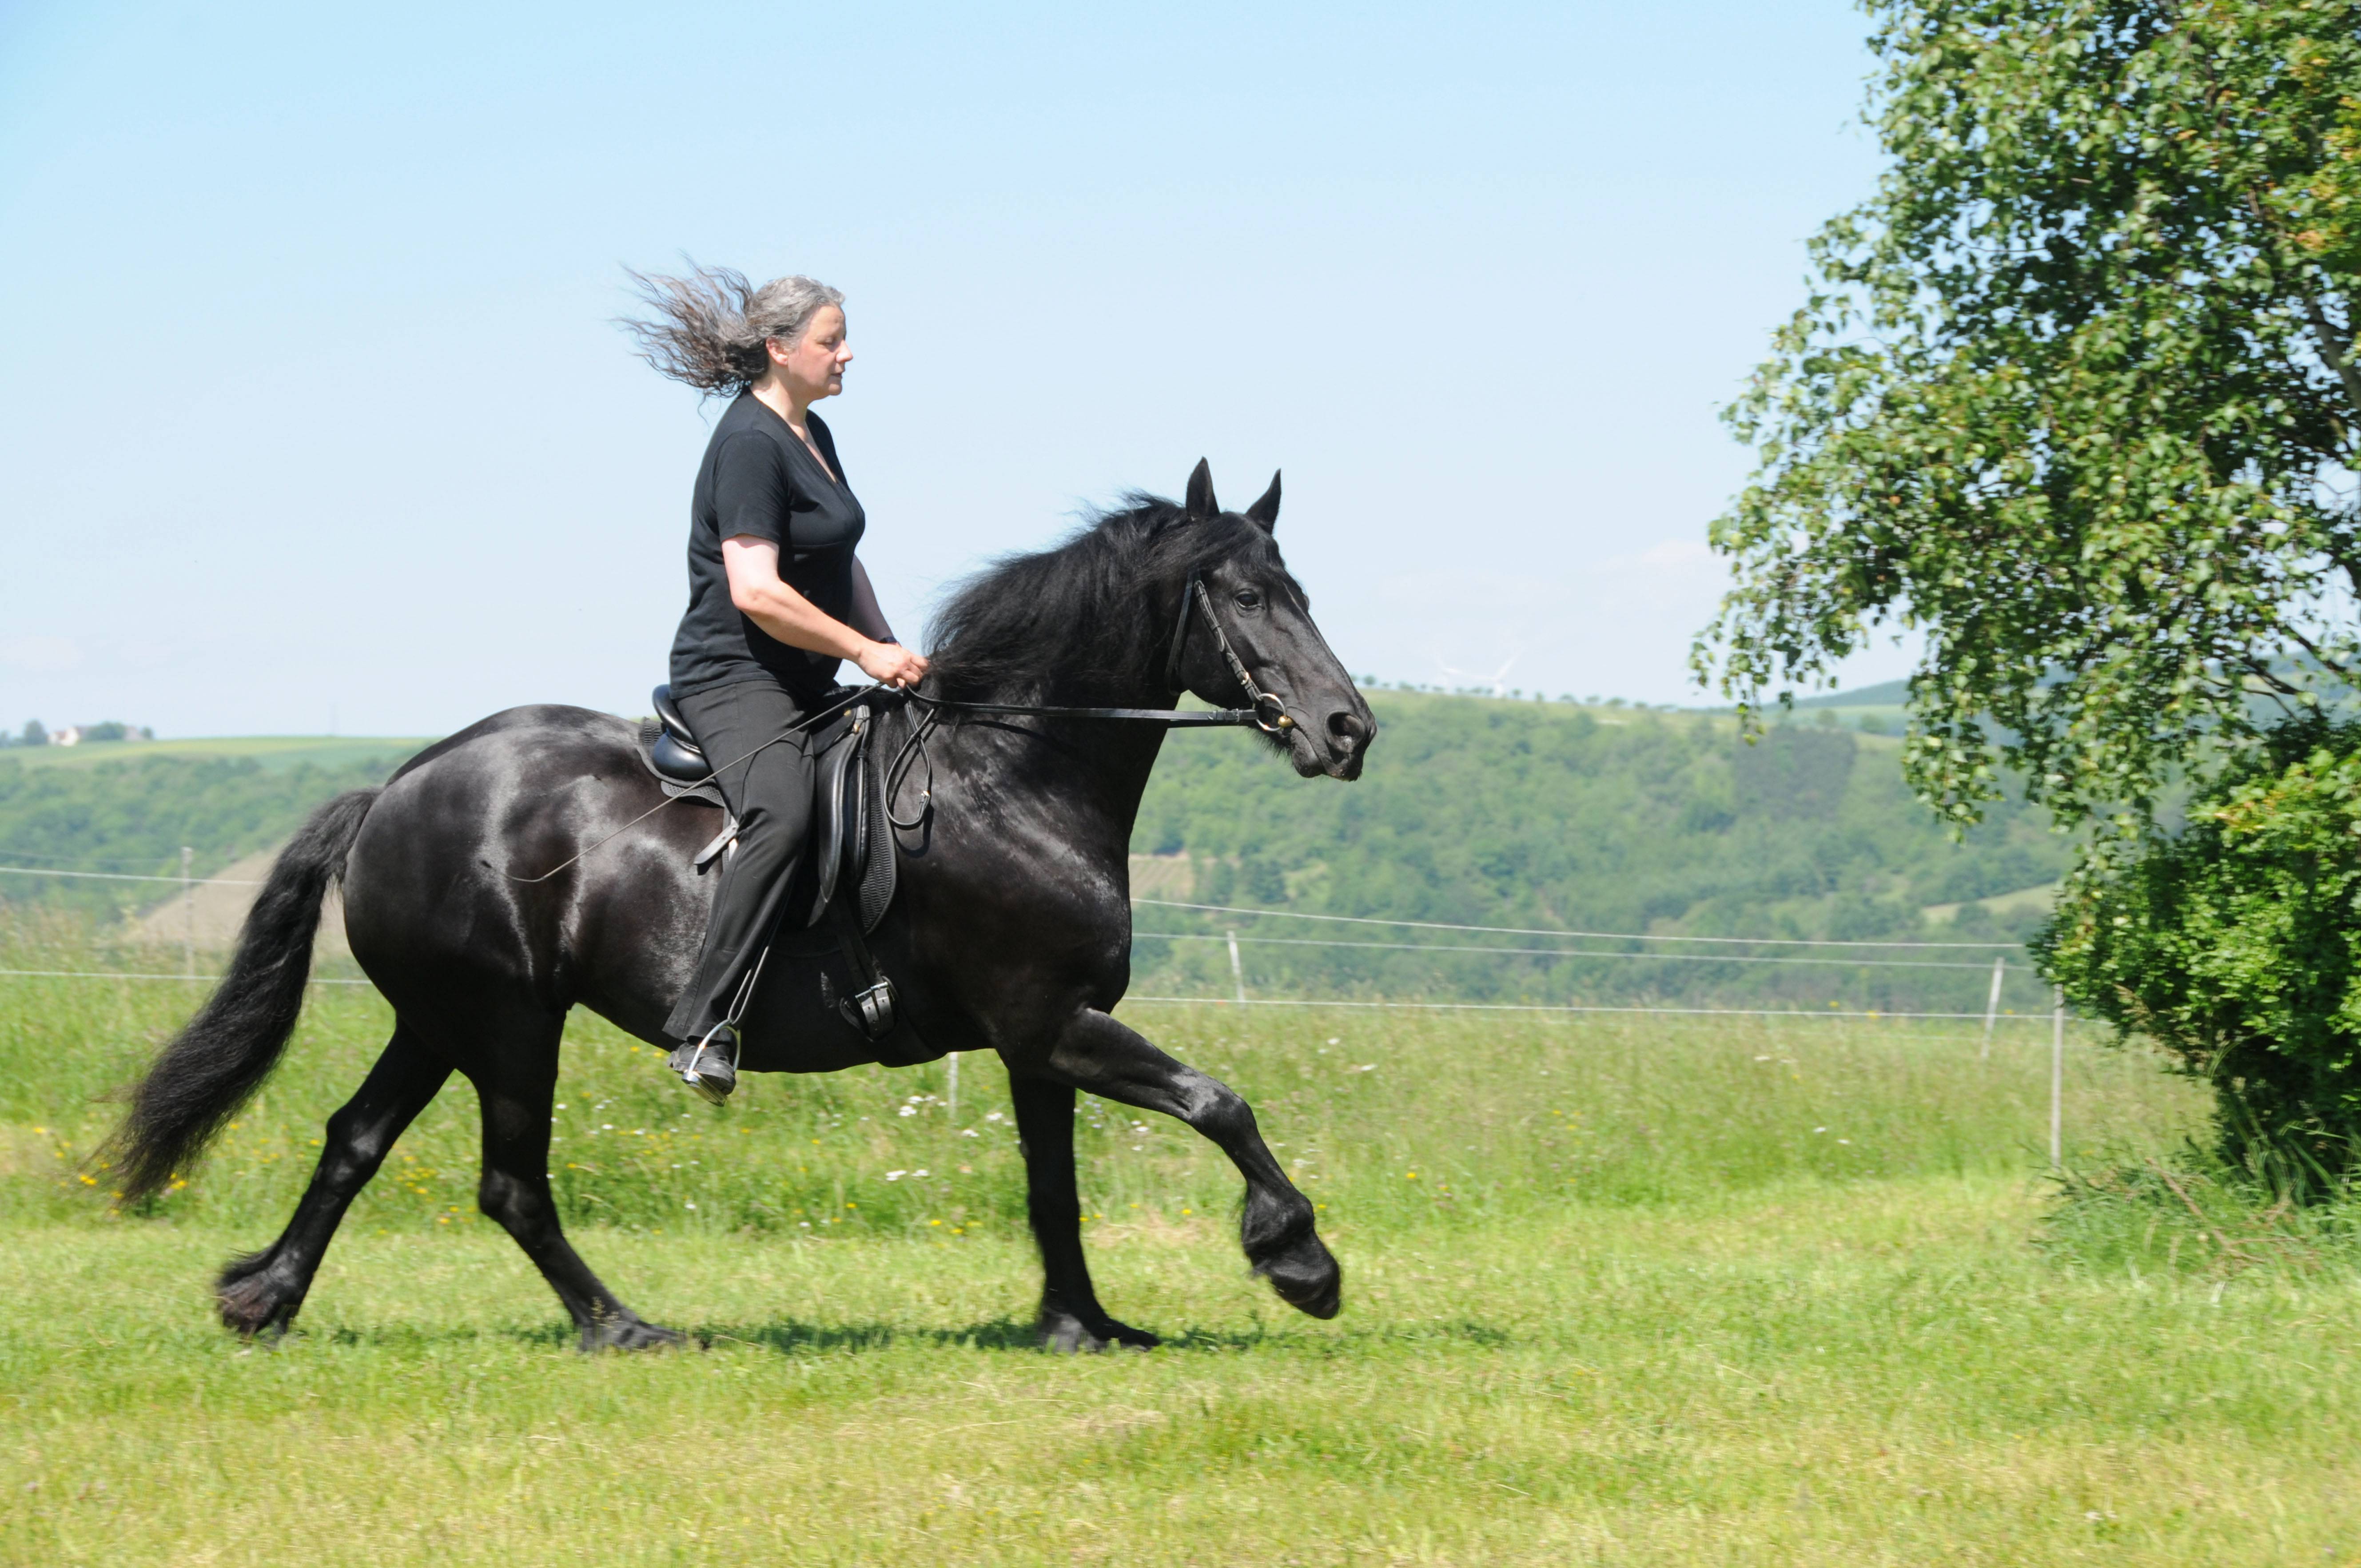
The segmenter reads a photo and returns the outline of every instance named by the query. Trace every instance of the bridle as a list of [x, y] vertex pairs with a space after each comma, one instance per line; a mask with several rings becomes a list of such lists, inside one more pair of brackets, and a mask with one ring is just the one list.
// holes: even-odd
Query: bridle
[[1279, 697], [1258, 687], [1235, 650], [1213, 610], [1198, 568], [1191, 568], [1184, 587], [1168, 655], [1165, 685], [1178, 692], [1186, 689], [1180, 669], [1190, 627], [1190, 609], [1194, 605], [1224, 659], [1249, 697], [1251, 705], [1247, 719], [1267, 733], [1278, 733], [1296, 727]]

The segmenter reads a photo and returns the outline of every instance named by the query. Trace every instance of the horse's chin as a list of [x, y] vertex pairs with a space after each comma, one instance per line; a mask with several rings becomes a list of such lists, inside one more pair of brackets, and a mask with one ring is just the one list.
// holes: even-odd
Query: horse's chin
[[1340, 752], [1316, 746], [1302, 729], [1290, 730], [1286, 744], [1290, 764], [1301, 778], [1312, 778], [1323, 775], [1347, 782], [1356, 779], [1362, 771], [1362, 752], [1356, 749]]

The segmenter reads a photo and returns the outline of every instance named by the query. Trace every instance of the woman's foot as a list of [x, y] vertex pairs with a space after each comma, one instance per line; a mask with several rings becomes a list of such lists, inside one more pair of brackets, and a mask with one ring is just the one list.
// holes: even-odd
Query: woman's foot
[[699, 1040], [682, 1042], [671, 1054], [667, 1066], [701, 1097], [716, 1106], [723, 1103], [734, 1090], [737, 1078], [735, 1064], [739, 1043], [733, 1027], [726, 1024], [718, 1025]]

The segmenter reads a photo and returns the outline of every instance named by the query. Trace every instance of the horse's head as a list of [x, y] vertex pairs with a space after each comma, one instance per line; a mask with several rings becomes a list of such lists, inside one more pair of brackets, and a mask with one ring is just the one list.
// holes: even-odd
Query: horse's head
[[[1242, 515], [1224, 512], [1215, 499], [1208, 464], [1202, 459], [1189, 479], [1180, 523], [1210, 548], [1191, 550], [1193, 564], [1186, 578], [1170, 586], [1172, 639], [1168, 656], [1167, 683], [1224, 707], [1248, 706], [1257, 691], [1268, 696], [1266, 733], [1306, 777], [1323, 773], [1345, 781], [1358, 778], [1377, 728], [1373, 714], [1311, 618], [1307, 596], [1283, 563], [1274, 537], [1280, 499], [1279, 477]], [[1233, 655], [1247, 677], [1244, 683], [1231, 663]]]

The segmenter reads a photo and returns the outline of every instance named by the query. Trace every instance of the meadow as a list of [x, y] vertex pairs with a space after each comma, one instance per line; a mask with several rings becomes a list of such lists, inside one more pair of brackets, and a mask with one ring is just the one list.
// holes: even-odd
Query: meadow
[[[2354, 1373], [2361, 1275], [2332, 1251], [2235, 1257], [2152, 1209], [2144, 1234], [2078, 1252], [2046, 1225], [2047, 1029], [2006, 1022], [1987, 1060], [1973, 1032], [1885, 1021], [1615, 1018], [1140, 1005], [1134, 1021], [1246, 1092], [1347, 1267], [1345, 1313], [1320, 1324], [1278, 1304], [1235, 1250], [1235, 1179], [1193, 1134], [1091, 1102], [1082, 1136], [1093, 1256], [1111, 1308], [1169, 1338], [1158, 1352], [1065, 1359], [1034, 1350], [1020, 1167], [996, 1063], [966, 1058], [954, 1113], [947, 1068], [753, 1080], [719, 1112], [669, 1088], [649, 1049], [577, 1017], [551, 1154], [577, 1244], [629, 1301], [700, 1339], [697, 1351], [585, 1358], [530, 1265], [473, 1207], [473, 1095], [455, 1080], [354, 1210], [291, 1337], [276, 1348], [240, 1343], [214, 1325], [206, 1287], [220, 1261], [274, 1235], [306, 1176], [323, 1118], [357, 1080], [389, 1022], [367, 987], [320, 985], [284, 1067], [206, 1162], [149, 1213], [115, 1215], [89, 1157], [114, 1117], [113, 1094], [192, 1003], [181, 984], [0, 979], [0, 1553], [5, 1563], [1778, 1563], [2344, 1562], [2361, 1525], [2361, 1403]], [[2199, 1097], [2142, 1057], [2076, 1038], [2067, 1057], [2070, 1162], [2167, 1148], [2199, 1126]], [[116, 963], [60, 926], [17, 926], [0, 967], [71, 969]]]

